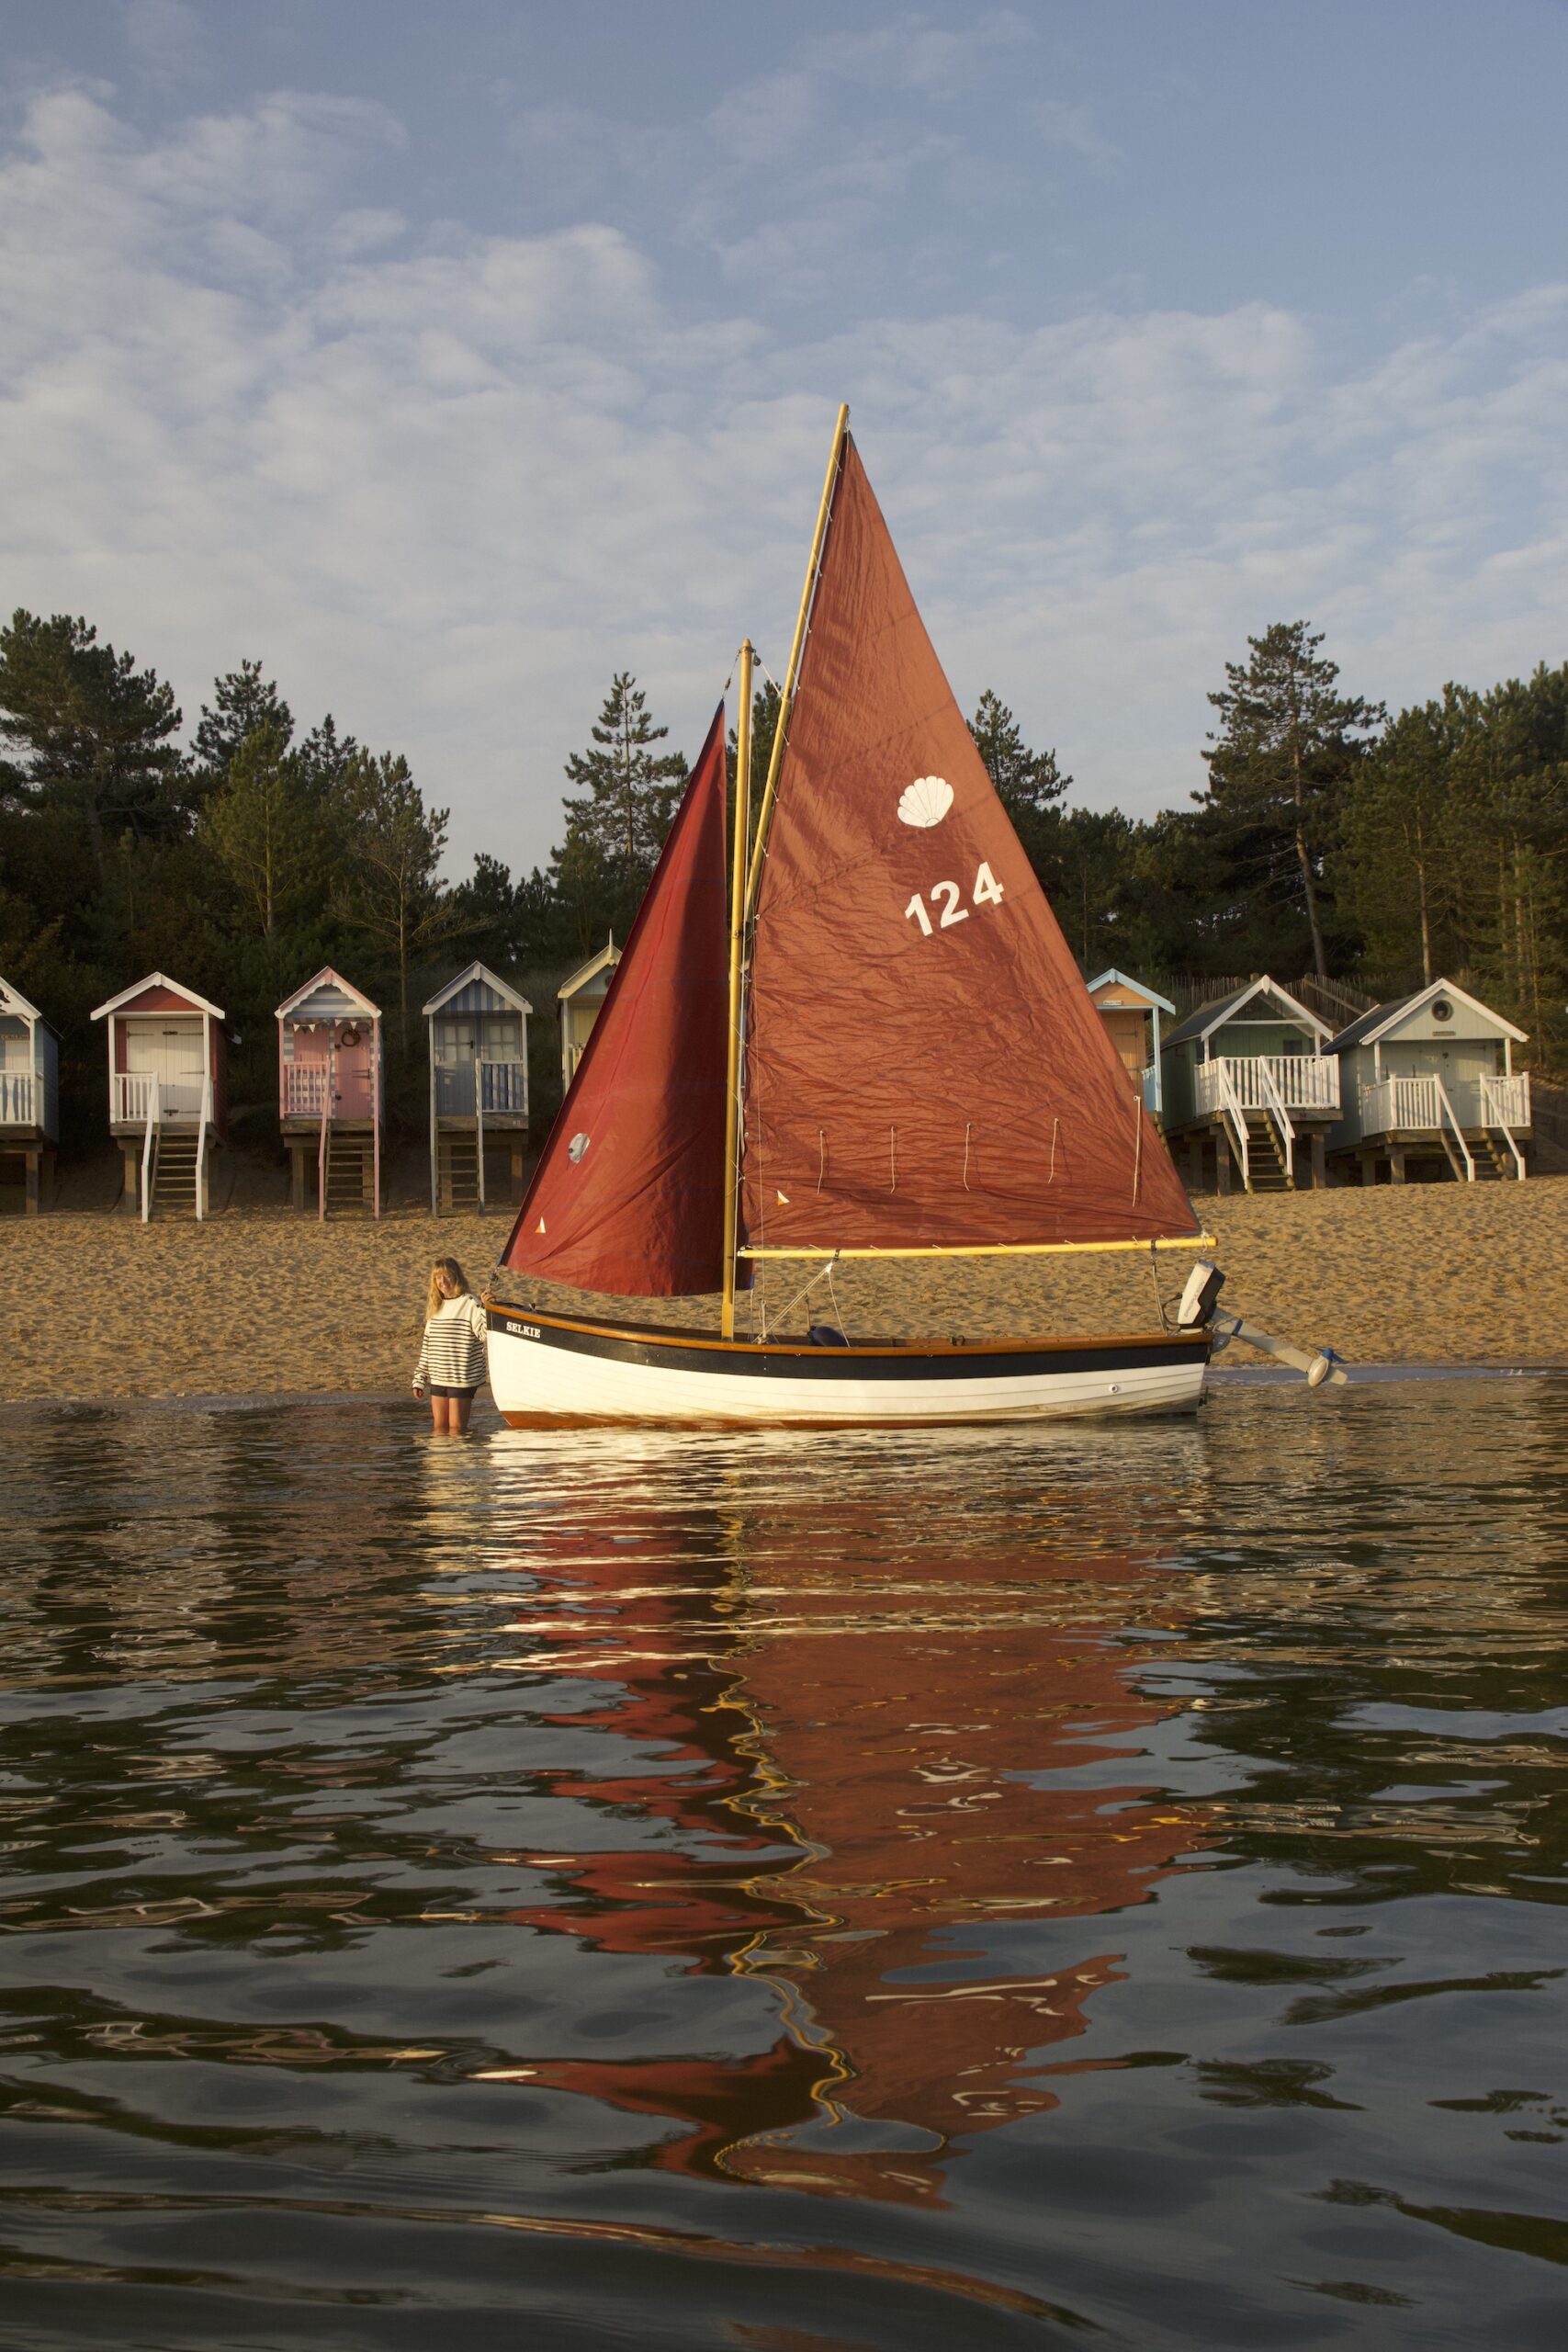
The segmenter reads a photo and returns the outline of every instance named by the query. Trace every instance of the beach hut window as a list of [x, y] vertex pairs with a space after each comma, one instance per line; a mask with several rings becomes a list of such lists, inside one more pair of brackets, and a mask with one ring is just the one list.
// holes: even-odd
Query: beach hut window
[[1439, 1023], [1445, 1023], [1452, 1020], [1454, 1008], [1450, 1001], [1444, 998], [1438, 998], [1434, 1001], [1431, 1008], [1434, 1020]]

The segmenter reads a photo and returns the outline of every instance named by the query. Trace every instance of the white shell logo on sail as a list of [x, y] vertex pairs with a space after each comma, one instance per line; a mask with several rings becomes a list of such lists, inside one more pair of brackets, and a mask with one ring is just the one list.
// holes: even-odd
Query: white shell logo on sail
[[919, 778], [905, 789], [899, 799], [897, 812], [901, 821], [913, 828], [931, 829], [941, 823], [953, 806], [953, 793], [950, 785], [941, 776], [931, 775]]

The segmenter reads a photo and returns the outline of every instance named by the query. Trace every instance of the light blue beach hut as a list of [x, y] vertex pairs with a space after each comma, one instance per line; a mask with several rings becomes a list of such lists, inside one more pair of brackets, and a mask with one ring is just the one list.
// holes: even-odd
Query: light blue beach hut
[[1525, 1178], [1532, 1117], [1529, 1073], [1513, 1070], [1513, 1046], [1527, 1042], [1526, 1033], [1450, 981], [1442, 978], [1407, 997], [1381, 1003], [1339, 1032], [1327, 1049], [1338, 1058], [1343, 1112], [1327, 1137], [1330, 1153], [1366, 1184], [1386, 1180]]
[[43, 1182], [51, 1170], [58, 1138], [58, 1039], [52, 1027], [17, 989], [0, 978], [0, 1158], [19, 1173], [26, 1214], [39, 1214]]
[[520, 1199], [529, 1117], [526, 1025], [533, 1008], [522, 993], [477, 960], [461, 971], [423, 1006], [430, 1038], [430, 1181], [432, 1212], [488, 1204], [487, 1151], [503, 1143], [509, 1153], [512, 1196]]

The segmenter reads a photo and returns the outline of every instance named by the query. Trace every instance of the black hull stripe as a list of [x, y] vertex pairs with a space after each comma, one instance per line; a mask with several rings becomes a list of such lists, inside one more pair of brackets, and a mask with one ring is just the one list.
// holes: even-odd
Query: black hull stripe
[[1115, 1342], [1041, 1351], [999, 1349], [994, 1352], [947, 1351], [861, 1354], [852, 1348], [780, 1351], [745, 1347], [734, 1351], [683, 1347], [524, 1321], [519, 1316], [490, 1313], [491, 1332], [600, 1360], [691, 1373], [773, 1379], [891, 1382], [1014, 1379], [1053, 1374], [1105, 1373], [1205, 1363], [1208, 1357], [1208, 1340]]

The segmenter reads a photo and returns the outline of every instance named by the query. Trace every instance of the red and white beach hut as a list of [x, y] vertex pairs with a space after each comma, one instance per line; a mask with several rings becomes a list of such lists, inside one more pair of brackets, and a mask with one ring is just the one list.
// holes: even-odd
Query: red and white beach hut
[[280, 1128], [290, 1157], [292, 1206], [306, 1208], [313, 1166], [317, 1216], [324, 1219], [329, 1208], [380, 1211], [380, 1143], [384, 1099], [380, 1009], [331, 967], [324, 967], [277, 1009]]
[[226, 1069], [222, 1009], [159, 971], [140, 980], [95, 1010], [91, 1018], [107, 1023], [110, 1128], [125, 1158], [121, 1207], [147, 1220], [154, 1210], [207, 1214], [211, 1154], [226, 1129]]

